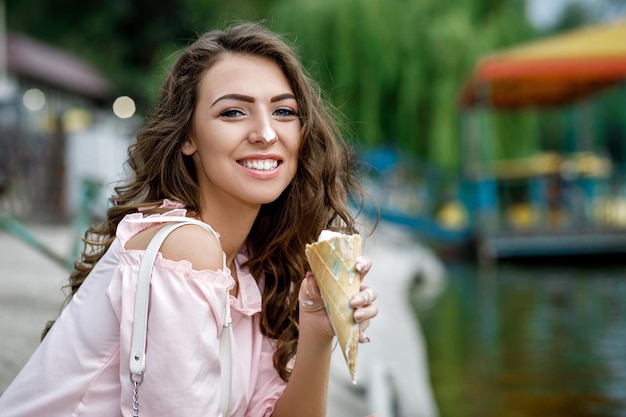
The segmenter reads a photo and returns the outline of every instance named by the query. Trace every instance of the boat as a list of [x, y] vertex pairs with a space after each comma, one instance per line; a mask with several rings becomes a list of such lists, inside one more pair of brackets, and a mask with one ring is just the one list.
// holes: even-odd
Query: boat
[[[594, 147], [588, 131], [581, 132], [581, 127], [591, 122], [588, 110], [595, 97], [613, 87], [620, 88], [626, 78], [626, 21], [624, 18], [585, 27], [533, 41], [490, 54], [479, 59], [461, 91], [459, 103], [463, 114], [462, 144], [467, 158], [463, 171], [463, 181], [472, 189], [474, 226], [478, 256], [484, 260], [524, 257], [573, 256], [626, 253], [626, 168], [603, 148]], [[490, 151], [494, 145], [493, 132], [486, 130], [480, 120], [492, 114], [532, 109], [537, 110], [554, 108], [572, 110], [573, 140], [557, 149], [504, 160], [496, 160]]]
[[461, 144], [465, 158], [461, 174], [452, 180], [436, 169], [391, 149], [382, 148], [364, 153], [363, 159], [370, 168], [363, 175], [365, 185], [378, 203], [381, 219], [402, 225], [414, 231], [418, 237], [442, 252], [469, 254], [486, 263], [504, 259], [562, 257], [626, 253], [626, 154], [619, 162], [604, 150], [585, 145], [585, 141], [575, 140], [559, 149], [545, 150], [506, 159], [494, 158], [494, 133], [485, 128], [485, 119], [499, 112], [511, 112], [532, 108], [582, 108], [598, 93], [614, 86], [622, 86], [626, 76], [626, 18], [541, 39], [490, 54], [479, 59], [460, 92], [459, 107], [462, 114]]

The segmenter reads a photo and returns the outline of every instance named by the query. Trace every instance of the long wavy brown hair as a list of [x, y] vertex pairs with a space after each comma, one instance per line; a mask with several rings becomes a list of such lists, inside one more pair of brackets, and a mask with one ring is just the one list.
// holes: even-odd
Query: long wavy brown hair
[[309, 268], [304, 252], [305, 244], [316, 240], [322, 229], [330, 228], [348, 233], [357, 233], [353, 214], [347, 200], [356, 196], [356, 202], [362, 202], [362, 192], [357, 182], [353, 156], [342, 136], [335, 120], [331, 115], [334, 111], [323, 98], [319, 87], [307, 74], [293, 49], [279, 36], [258, 23], [243, 23], [226, 29], [206, 33], [181, 52], [165, 80], [157, 103], [146, 124], [138, 133], [136, 141], [129, 149], [128, 165], [133, 173], [132, 180], [115, 188], [105, 222], [99, 226], [90, 228], [84, 236], [85, 249], [69, 279], [69, 301], [114, 239], [117, 226], [125, 215], [141, 210], [147, 214], [156, 213], [155, 207], [165, 198], [183, 203], [188, 210], [202, 211], [195, 169], [191, 159], [180, 151], [181, 144], [187, 139], [190, 132], [202, 77], [216, 62], [231, 54], [246, 54], [269, 58], [282, 69], [295, 95], [301, 119], [301, 143], [297, 171], [293, 180], [276, 201], [262, 206], [246, 242], [250, 258], [246, 265], [255, 277], [264, 277], [263, 303], [260, 321], [262, 333], [277, 341], [273, 364], [284, 381], [289, 378], [288, 363], [296, 351], [298, 335], [298, 310], [297, 293], [305, 272]]

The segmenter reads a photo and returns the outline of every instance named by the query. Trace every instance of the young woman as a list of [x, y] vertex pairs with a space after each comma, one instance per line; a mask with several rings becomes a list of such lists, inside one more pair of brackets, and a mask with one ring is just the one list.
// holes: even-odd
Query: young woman
[[[88, 232], [86, 250], [71, 277], [71, 299], [24, 369], [0, 399], [1, 416], [133, 416], [133, 387], [128, 368], [138, 267], [147, 246], [158, 231], [174, 218], [191, 217], [203, 223], [180, 226], [165, 239], [152, 269], [145, 372], [139, 393], [139, 409], [142, 416], [217, 416], [220, 408], [220, 335], [227, 305], [232, 313], [232, 383], [228, 416], [324, 416], [334, 332], [305, 256], [305, 244], [315, 241], [323, 228], [355, 233], [355, 221], [347, 204], [349, 193], [358, 192], [349, 153], [313, 82], [308, 78], [292, 49], [279, 37], [258, 24], [242, 24], [226, 30], [207, 33], [182, 52], [165, 81], [156, 107], [128, 154], [133, 179], [117, 188], [105, 224]], [[377, 312], [374, 290], [363, 285], [350, 303], [361, 329], [360, 342], [369, 341], [364, 332]], [[370, 267], [367, 258], [357, 266], [363, 276]]]

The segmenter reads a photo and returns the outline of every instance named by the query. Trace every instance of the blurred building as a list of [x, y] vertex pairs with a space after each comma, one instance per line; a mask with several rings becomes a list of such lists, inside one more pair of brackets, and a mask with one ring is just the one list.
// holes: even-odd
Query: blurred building
[[107, 184], [119, 176], [129, 140], [133, 135], [131, 122], [116, 118], [111, 110], [114, 94], [110, 83], [97, 69], [75, 55], [20, 34], [9, 33], [6, 38], [6, 72], [0, 79], [0, 210], [13, 214], [23, 219], [49, 221], [64, 220], [75, 214], [83, 193], [82, 185], [85, 180]]

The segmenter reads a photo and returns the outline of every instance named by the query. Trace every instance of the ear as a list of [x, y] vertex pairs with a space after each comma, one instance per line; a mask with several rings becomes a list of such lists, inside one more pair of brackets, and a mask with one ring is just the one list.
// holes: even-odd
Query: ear
[[189, 156], [193, 155], [197, 150], [197, 149], [193, 140], [191, 137], [188, 137], [181, 145], [180, 149], [183, 154]]

